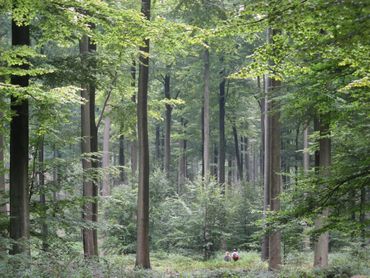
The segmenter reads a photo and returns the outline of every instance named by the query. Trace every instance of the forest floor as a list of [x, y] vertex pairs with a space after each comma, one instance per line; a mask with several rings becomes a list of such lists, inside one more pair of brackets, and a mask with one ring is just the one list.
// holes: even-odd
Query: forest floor
[[321, 270], [312, 268], [313, 256], [312, 252], [290, 254], [284, 258], [284, 266], [279, 273], [268, 272], [267, 263], [260, 261], [260, 254], [253, 252], [240, 252], [240, 260], [236, 262], [225, 262], [223, 259], [224, 253], [219, 253], [211, 259], [207, 261], [202, 260], [201, 257], [190, 257], [176, 254], [160, 253], [152, 253], [151, 260], [152, 270], [148, 271], [142, 270], [133, 271], [132, 269], [136, 258], [132, 255], [122, 256], [110, 256], [109, 260], [113, 266], [122, 266], [121, 273], [126, 275], [120, 276], [115, 267], [111, 268], [112, 272], [107, 277], [185, 277], [262, 277], [351, 277], [355, 275], [364, 275], [360, 277], [370, 277], [370, 259], [369, 254], [358, 256], [344, 252], [330, 254], [330, 267]]
[[235, 278], [239, 277], [254, 278], [296, 277], [313, 278], [319, 277], [334, 278], [338, 277], [349, 278], [359, 274], [356, 278], [370, 277], [370, 250], [357, 251], [351, 250], [343, 250], [339, 252], [329, 254], [329, 262], [330, 266], [324, 269], [316, 269], [312, 268], [313, 256], [312, 252], [291, 253], [284, 257], [284, 265], [280, 271], [275, 273], [268, 271], [266, 262], [260, 261], [260, 254], [256, 252], [240, 252], [240, 260], [236, 262], [224, 262], [223, 257], [223, 252], [217, 253], [212, 259], [204, 261], [200, 255], [191, 254], [185, 255], [172, 253], [156, 252], [151, 252], [151, 270], [134, 269], [135, 261], [135, 255], [101, 255], [99, 260], [85, 261], [81, 253], [50, 253], [35, 255], [32, 260], [25, 264], [24, 258], [20, 256], [17, 261], [8, 261], [4, 264], [0, 263], [0, 278], [31, 277], [101, 278], [175, 278], [190, 277], [201, 278], [205, 277], [218, 278]]

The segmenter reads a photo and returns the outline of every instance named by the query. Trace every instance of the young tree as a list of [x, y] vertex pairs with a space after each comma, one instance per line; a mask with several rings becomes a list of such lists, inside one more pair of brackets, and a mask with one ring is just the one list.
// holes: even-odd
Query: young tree
[[[146, 56], [141, 55], [140, 58], [139, 74], [137, 108], [138, 134], [139, 158], [139, 175], [138, 192], [137, 215], [137, 236], [136, 267], [150, 268], [149, 249], [149, 157], [148, 134], [147, 103], [148, 94], [149, 64], [149, 39], [147, 38], [144, 42], [144, 46], [139, 47], [141, 52], [146, 53]], [[142, 5], [141, 10], [146, 19], [150, 21], [150, 0], [142, 0]]]

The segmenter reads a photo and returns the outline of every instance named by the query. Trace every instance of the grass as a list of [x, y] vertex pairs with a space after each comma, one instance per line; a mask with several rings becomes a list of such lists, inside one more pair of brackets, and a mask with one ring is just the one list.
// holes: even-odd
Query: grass
[[[162, 252], [151, 252], [151, 262], [152, 270], [134, 270], [135, 255], [108, 255], [100, 257], [99, 262], [94, 261], [86, 262], [81, 255], [67, 254], [53, 256], [50, 254], [46, 256], [35, 257], [29, 265], [18, 268], [17, 264], [13, 266], [0, 263], [0, 277], [59, 277], [78, 278], [82, 277], [152, 278], [193, 277], [232, 278], [236, 277], [265, 278], [281, 277], [298, 278], [314, 278], [318, 277], [333, 278], [338, 277], [349, 278], [355, 275], [370, 275], [370, 252], [355, 253], [349, 250], [343, 250], [343, 252], [330, 254], [330, 266], [325, 269], [312, 269], [313, 253], [292, 253], [285, 258], [282, 270], [278, 273], [267, 272], [267, 263], [261, 262], [259, 252], [239, 252], [240, 260], [236, 262], [224, 262], [222, 253], [217, 253], [212, 259], [205, 261], [198, 255], [186, 255]], [[19, 262], [24, 261], [20, 258]]]

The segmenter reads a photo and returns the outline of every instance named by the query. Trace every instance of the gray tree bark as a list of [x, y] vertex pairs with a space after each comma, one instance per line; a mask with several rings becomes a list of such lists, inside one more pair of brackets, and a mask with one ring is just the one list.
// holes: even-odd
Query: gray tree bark
[[225, 88], [226, 80], [224, 76], [224, 70], [220, 71], [221, 81], [219, 85], [219, 154], [218, 171], [219, 169], [218, 177], [218, 181], [223, 187], [223, 192], [225, 189], [225, 151], [226, 144], [225, 131]]
[[[170, 172], [171, 149], [171, 124], [172, 110], [172, 106], [166, 103], [165, 108], [165, 127], [164, 158], [164, 170], [166, 174], [167, 178], [169, 178]], [[167, 100], [171, 100], [170, 85], [170, 76], [168, 72], [165, 76], [164, 81], [164, 91], [165, 97]], [[169, 70], [168, 68], [167, 66], [167, 70]]]
[[210, 156], [209, 152], [210, 148], [210, 119], [209, 121], [210, 113], [210, 86], [210, 64], [209, 51], [207, 47], [204, 52], [204, 93], [203, 97], [204, 117], [204, 143], [203, 141], [204, 149], [203, 155], [204, 165], [204, 178], [205, 182], [208, 182], [210, 177]]
[[[136, 176], [137, 169], [138, 165], [138, 157], [137, 138], [137, 126], [136, 124], [134, 131], [134, 135], [135, 139], [131, 142], [130, 147], [131, 170], [131, 174], [134, 179]], [[131, 67], [131, 87], [135, 89], [136, 91], [136, 64], [134, 60]], [[132, 101], [136, 104], [136, 95], [135, 93], [132, 97]]]
[[[329, 123], [323, 119], [320, 119], [319, 124], [320, 137], [319, 142], [319, 152], [318, 156], [319, 166], [319, 175], [324, 176], [322, 177], [329, 175], [329, 169], [331, 162], [331, 141], [329, 137], [328, 137], [330, 133], [329, 128]], [[325, 233], [321, 234], [318, 238], [314, 243], [314, 267], [324, 267], [328, 266], [329, 235], [326, 231]], [[315, 228], [320, 229], [325, 225], [326, 220], [329, 215], [329, 209], [325, 208], [322, 213], [315, 221]]]
[[[138, 93], [137, 113], [138, 129], [139, 157], [139, 181], [138, 192], [137, 215], [137, 245], [135, 266], [147, 269], [150, 268], [149, 249], [149, 155], [148, 134], [147, 101], [149, 74], [149, 56], [140, 56], [139, 76]], [[147, 20], [150, 20], [150, 0], [142, 0], [142, 5], [141, 12], [143, 13]], [[140, 47], [141, 51], [149, 54], [149, 39], [145, 39], [144, 46]]]
[[110, 168], [110, 156], [109, 149], [110, 139], [110, 135], [111, 121], [109, 116], [106, 116], [104, 120], [103, 144], [103, 150], [102, 167], [104, 171], [103, 181], [102, 188], [102, 196], [108, 196], [111, 194], [110, 181], [109, 166]]

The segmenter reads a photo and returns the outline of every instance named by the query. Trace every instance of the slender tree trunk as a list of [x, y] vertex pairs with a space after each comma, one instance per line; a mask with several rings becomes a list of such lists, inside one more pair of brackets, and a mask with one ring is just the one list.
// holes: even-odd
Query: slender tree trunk
[[[245, 174], [245, 180], [249, 182], [250, 181], [251, 173], [252, 173], [250, 168], [249, 157], [249, 141], [247, 137], [243, 137], [244, 139], [244, 156]], [[254, 157], [254, 153], [251, 153], [252, 157]]]
[[[267, 111], [272, 111], [271, 118], [271, 131], [270, 135], [271, 139], [271, 147], [270, 156], [271, 162], [270, 179], [270, 211], [280, 211], [280, 204], [279, 195], [281, 192], [281, 177], [279, 174], [281, 170], [281, 164], [280, 153], [281, 147], [280, 126], [280, 122], [277, 102], [275, 100], [271, 100], [271, 108]], [[281, 263], [281, 235], [280, 231], [272, 231], [269, 237], [269, 270], [276, 270], [280, 268]], [[280, 82], [269, 78], [270, 82], [266, 83], [271, 85], [269, 92], [275, 93], [276, 90], [279, 90]]]
[[363, 248], [366, 247], [367, 244], [366, 239], [367, 241], [366, 232], [366, 228], [367, 230], [366, 223], [366, 211], [365, 207], [367, 202], [366, 193], [366, 188], [365, 186], [361, 188], [360, 195], [360, 213], [359, 220], [361, 227], [361, 245]]
[[[309, 143], [309, 126], [307, 122], [306, 122], [304, 126], [303, 141], [304, 148], [303, 157], [303, 170], [305, 175], [307, 176], [310, 168], [310, 156], [308, 151]], [[303, 240], [304, 250], [310, 250], [310, 239], [308, 235], [305, 235], [304, 239]]]
[[[179, 142], [180, 156], [178, 162], [178, 188], [177, 193], [180, 194], [181, 194], [182, 190], [182, 186], [184, 185], [186, 176], [186, 152], [187, 142], [185, 138], [182, 138], [181, 138]], [[185, 137], [185, 132], [186, 124], [183, 118], [181, 118], [181, 124], [183, 128], [183, 136]]]
[[[264, 137], [264, 165], [263, 169], [264, 169], [263, 175], [264, 187], [264, 200], [263, 213], [263, 217], [266, 218], [266, 214], [269, 209], [270, 211], [270, 171], [271, 167], [270, 163], [271, 159], [270, 154], [271, 149], [270, 130], [270, 118], [268, 114], [269, 104], [268, 85], [267, 87], [268, 82], [266, 82], [267, 77], [265, 77], [265, 89], [264, 106], [263, 110], [264, 112], [263, 119], [264, 133], [263, 131]], [[265, 235], [263, 238], [262, 247], [262, 254], [261, 256], [262, 260], [269, 260], [269, 236]]]
[[[131, 174], [134, 179], [136, 176], [137, 168], [138, 162], [137, 164], [138, 158], [137, 138], [137, 125], [135, 125], [134, 136], [135, 139], [131, 142], [130, 147], [131, 170]], [[133, 60], [131, 68], [131, 86], [136, 92], [136, 64], [134, 60]], [[136, 93], [134, 93], [132, 97], [132, 102], [136, 104]]]
[[204, 104], [201, 108], [201, 150], [202, 156], [201, 154], [202, 160], [202, 169], [201, 174], [203, 178], [205, 177], [205, 173], [204, 152], [204, 138], [205, 140], [204, 131]]
[[[5, 178], [4, 151], [4, 137], [2, 133], [0, 133], [0, 196], [5, 196], [6, 191], [5, 184]], [[7, 213], [6, 203], [5, 205], [0, 206], [0, 214], [3, 214], [4, 217]], [[2, 131], [3, 127], [2, 123], [3, 119], [3, 115], [1, 111], [0, 113], [0, 120], [1, 126], [0, 128]], [[1, 246], [0, 248], [0, 252], [2, 250]]]
[[304, 136], [303, 141], [304, 146], [303, 159], [303, 165], [304, 173], [307, 175], [309, 171], [310, 165], [310, 159], [308, 150], [309, 146], [309, 142], [308, 137], [309, 139], [309, 134], [308, 127], [309, 129], [308, 123], [306, 123], [304, 129]]
[[232, 183], [232, 161], [230, 155], [228, 158], [228, 170], [227, 168], [228, 172], [227, 170], [228, 176], [227, 174], [228, 180], [227, 178], [227, 182], [230, 186]]
[[[165, 108], [166, 108], [165, 115], [166, 115], [165, 120], [165, 132], [164, 153], [164, 170], [166, 174], [167, 178], [169, 178], [170, 172], [171, 149], [171, 122], [172, 110], [172, 106], [166, 103]], [[164, 81], [164, 91], [165, 97], [168, 101], [169, 100], [171, 99], [170, 88], [170, 75], [168, 72], [165, 76]], [[167, 70], [169, 70], [169, 67], [167, 67]]]
[[[29, 115], [28, 100], [25, 99], [20, 101], [16, 96], [11, 96], [11, 109], [13, 116], [10, 126], [10, 230], [10, 238], [18, 242], [11, 247], [10, 254], [29, 253], [29, 249], [23, 242], [29, 239], [30, 228], [29, 215], [29, 197], [28, 174], [29, 136]], [[29, 26], [18, 26], [12, 20], [12, 46], [30, 45], [30, 41]], [[22, 87], [27, 87], [29, 83], [29, 76], [11, 76], [11, 84], [16, 85]], [[26, 69], [26, 66], [21, 67]]]
[[161, 160], [161, 156], [160, 151], [161, 145], [160, 130], [160, 126], [158, 125], [156, 125], [155, 132], [155, 156], [157, 161], [159, 161]]
[[[257, 80], [258, 87], [260, 92], [262, 96], [259, 103], [260, 103], [260, 112], [261, 132], [261, 136], [260, 155], [260, 163], [259, 161], [260, 167], [260, 179], [263, 183], [264, 177], [264, 160], [265, 140], [265, 98], [263, 93], [265, 88], [261, 88], [261, 84], [260, 77], [258, 77]], [[265, 83], [264, 81], [263, 84]]]
[[[329, 169], [331, 162], [331, 141], [328, 137], [329, 133], [329, 124], [322, 119], [320, 119], [319, 126], [320, 135], [319, 144], [319, 152], [318, 156], [319, 166], [319, 173], [323, 178], [329, 174]], [[329, 237], [329, 232], [324, 232], [326, 233], [321, 234], [318, 238], [314, 243], [314, 267], [324, 267], [328, 266]], [[328, 208], [325, 208], [322, 213], [315, 221], [315, 228], [319, 229], [323, 227], [329, 214]]]
[[223, 192], [225, 189], [225, 185], [224, 187], [225, 181], [225, 149], [226, 145], [225, 130], [225, 89], [226, 80], [224, 76], [224, 70], [222, 70], [220, 74], [221, 76], [221, 82], [219, 85], [219, 167], [218, 165], [219, 170], [218, 179], [219, 183], [223, 185]]
[[[93, 120], [95, 126], [95, 118], [91, 119], [94, 111], [90, 110], [94, 108], [94, 88], [92, 88], [91, 84], [87, 84], [81, 87], [83, 87], [81, 91], [81, 97], [87, 102], [81, 106], [81, 134], [82, 138], [81, 147], [81, 152], [83, 156], [92, 152], [96, 149], [97, 145], [95, 141], [94, 135], [96, 131], [92, 125]], [[90, 177], [88, 176], [93, 169], [92, 159], [84, 157], [82, 160], [82, 165], [84, 173], [83, 184], [83, 196], [91, 199], [85, 201], [83, 207], [83, 218], [85, 221], [96, 222], [96, 208], [97, 210], [96, 200], [90, 200], [97, 196], [96, 186]], [[83, 228], [82, 233], [83, 237], [84, 255], [88, 258], [98, 255], [96, 233], [96, 229]], [[90, 49], [89, 37], [83, 36], [80, 43], [80, 52], [82, 56], [83, 62]]]
[[[96, 154], [98, 151], [98, 128], [95, 121], [95, 106], [96, 84], [95, 80], [89, 83], [89, 97], [90, 113], [91, 147], [91, 152]], [[97, 224], [98, 220], [98, 206], [99, 186], [97, 178], [95, 176], [92, 180], [93, 184], [93, 190], [92, 211], [93, 209], [92, 221]], [[93, 234], [94, 248], [95, 256], [98, 256], [98, 248], [97, 229], [93, 228]], [[99, 166], [98, 159], [98, 155], [93, 155], [92, 167], [95, 174]], [[91, 54], [96, 52], [96, 44], [93, 44], [89, 38], [88, 40], [88, 50]], [[95, 24], [91, 24], [91, 29], [95, 28]], [[94, 58], [94, 66], [96, 69], [96, 62]]]
[[213, 160], [212, 175], [216, 178], [214, 179], [218, 180], [218, 153], [217, 144], [214, 144], [213, 147]]
[[243, 172], [240, 155], [239, 148], [238, 136], [236, 128], [234, 124], [232, 128], [233, 132], [234, 141], [235, 149], [235, 154], [237, 165], [237, 169], [239, 180], [242, 181], [243, 179]]
[[38, 169], [39, 174], [39, 178], [40, 198], [40, 202], [42, 209], [42, 221], [41, 228], [42, 246], [42, 250], [44, 251], [48, 251], [49, 244], [48, 243], [48, 228], [46, 220], [46, 214], [47, 210], [46, 205], [45, 185], [44, 166], [44, 141], [43, 137], [40, 141], [39, 146], [39, 171]]
[[102, 196], [108, 196], [111, 194], [110, 181], [109, 166], [110, 168], [110, 152], [109, 154], [110, 135], [111, 121], [109, 116], [107, 116], [104, 121], [103, 144], [103, 152], [102, 167], [104, 172], [103, 181], [102, 192]]
[[126, 181], [126, 176], [125, 169], [122, 167], [125, 167], [125, 139], [123, 135], [120, 135], [119, 140], [119, 166], [121, 167], [120, 170], [120, 181], [123, 183], [127, 182]]
[[210, 81], [210, 64], [209, 51], [207, 47], [204, 52], [204, 94], [203, 98], [204, 114], [204, 151], [203, 155], [204, 165], [204, 179], [206, 183], [209, 181], [210, 173], [210, 156], [209, 152], [210, 146], [210, 118], [209, 120], [210, 114], [210, 89], [209, 85]]
[[[137, 243], [136, 260], [135, 267], [150, 268], [149, 249], [149, 156], [148, 133], [147, 110], [148, 80], [149, 81], [149, 56], [140, 56], [139, 76], [138, 93], [137, 115], [138, 127], [139, 157], [139, 183], [138, 192], [137, 215]], [[141, 10], [147, 20], [150, 20], [150, 0], [142, 0], [142, 6]], [[145, 39], [144, 44], [140, 49], [143, 52], [149, 54], [149, 39]]]
[[[4, 137], [2, 133], [0, 133], [0, 197], [4, 197], [6, 193], [5, 180], [5, 174], [4, 169], [5, 171], [4, 158]], [[0, 217], [4, 219], [7, 217], [7, 208], [6, 204], [0, 206]], [[1, 243], [0, 244], [0, 254], [7, 251], [6, 246], [5, 244]], [[0, 230], [0, 236], [5, 237], [7, 233], [7, 231], [5, 227], [1, 229]], [[3, 115], [0, 111], [0, 120], [1, 126], [0, 128], [2, 131], [3, 127]]]

